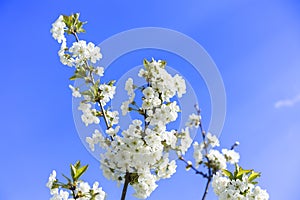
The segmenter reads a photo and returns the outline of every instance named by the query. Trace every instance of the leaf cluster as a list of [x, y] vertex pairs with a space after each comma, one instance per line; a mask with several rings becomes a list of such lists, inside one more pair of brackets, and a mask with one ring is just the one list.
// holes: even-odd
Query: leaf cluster
[[85, 31], [82, 26], [88, 22], [83, 22], [79, 20], [80, 13], [76, 13], [69, 16], [65, 15], [63, 15], [63, 22], [66, 24], [67, 28], [66, 32], [67, 34], [84, 33]]
[[261, 173], [260, 172], [256, 172], [252, 169], [244, 169], [236, 164], [235, 167], [236, 167], [234, 172], [232, 174], [229, 170], [223, 169], [222, 170], [223, 174], [229, 178], [231, 180], [241, 180], [242, 182], [242, 178], [245, 176], [248, 176], [248, 182], [252, 184], [256, 184], [259, 183], [254, 180], [260, 177]]

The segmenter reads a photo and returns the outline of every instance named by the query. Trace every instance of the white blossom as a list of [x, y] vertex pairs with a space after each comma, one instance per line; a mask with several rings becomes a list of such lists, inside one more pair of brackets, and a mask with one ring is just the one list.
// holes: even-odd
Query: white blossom
[[212, 135], [212, 134], [208, 132], [206, 135], [207, 140], [209, 144], [213, 147], [221, 146], [220, 145], [218, 138], [214, 135]]
[[46, 185], [49, 189], [52, 189], [53, 184], [56, 180], [56, 172], [57, 171], [53, 170], [49, 177], [48, 181]]
[[95, 73], [99, 76], [101, 77], [104, 76], [104, 68], [102, 67], [98, 67], [95, 69]]
[[69, 85], [69, 89], [70, 88], [72, 92], [72, 96], [76, 98], [82, 97], [81, 96], [81, 95], [79, 91], [79, 88], [76, 88], [71, 85]]
[[102, 54], [100, 52], [100, 48], [94, 45], [93, 43], [89, 42], [87, 46], [87, 50], [89, 54], [88, 57], [88, 59], [93, 63], [95, 63], [102, 58]]
[[184, 93], [185, 95], [186, 91], [186, 86], [185, 81], [182, 77], [177, 74], [176, 74], [173, 79], [174, 79], [174, 85], [177, 91], [177, 94], [180, 99]]
[[133, 80], [132, 78], [128, 78], [128, 79], [125, 84], [125, 89], [127, 92], [129, 96], [133, 94], [134, 93], [134, 89]]
[[53, 196], [49, 199], [52, 200], [71, 200], [67, 198], [70, 196], [69, 195], [69, 193], [65, 191], [57, 189], [53, 190], [52, 189], [51, 193]]
[[201, 121], [201, 116], [199, 115], [197, 115], [193, 113], [193, 115], [192, 113], [189, 117], [188, 123], [187, 121], [186, 126], [190, 127], [191, 128], [193, 127], [198, 128], [201, 122], [200, 119]]
[[109, 102], [112, 98], [113, 100], [114, 94], [115, 96], [116, 87], [112, 85], [106, 84], [101, 84], [99, 87], [99, 88], [101, 92], [101, 96], [103, 97], [101, 101], [101, 102], [104, 107], [108, 101]]
[[118, 124], [119, 120], [119, 116], [118, 118], [119, 114], [118, 111], [106, 111], [106, 116], [110, 123], [110, 127], [111, 126]]
[[103, 148], [106, 148], [107, 147], [106, 142], [106, 140], [100, 132], [100, 131], [96, 129], [93, 134], [92, 137], [86, 137], [86, 141], [89, 145], [90, 148], [93, 152], [95, 149], [95, 145], [98, 144]]
[[269, 196], [266, 190], [262, 190], [259, 186], [255, 186], [251, 183], [249, 183], [248, 178], [250, 178], [246, 175], [243, 176], [241, 180], [239, 179], [234, 180], [236, 179], [231, 180], [227, 177], [223, 176], [222, 175], [221, 173], [217, 172], [213, 177], [212, 185], [214, 192], [219, 198], [221, 200], [230, 200], [234, 199], [247, 200], [268, 200]]
[[83, 114], [82, 114], [81, 118], [82, 120], [85, 124], [87, 126], [90, 124], [96, 123], [94, 124], [99, 124], [100, 120], [97, 116], [94, 115], [96, 114], [94, 114], [96, 110], [95, 109], [91, 109], [91, 104], [87, 103], [80, 103], [80, 107], [79, 105], [78, 110], [81, 110]]
[[78, 42], [74, 42], [72, 46], [70, 47], [69, 51], [75, 59], [75, 64], [80, 65], [82, 65], [84, 62], [89, 60], [90, 61], [93, 63], [95, 63], [102, 58], [102, 54], [100, 52], [100, 48], [96, 46], [92, 43], [90, 41], [87, 45], [85, 40], [79, 40]]
[[194, 142], [193, 146], [194, 150], [194, 154], [193, 155], [195, 162], [197, 168], [201, 162], [202, 164], [203, 159], [203, 155], [202, 150], [203, 152], [203, 146], [199, 144], [197, 143], [199, 142]]
[[211, 166], [218, 170], [222, 169], [226, 169], [226, 160], [224, 156], [218, 151], [213, 149], [211, 149], [208, 154], [207, 156], [210, 161]]
[[56, 40], [59, 42], [57, 43], [62, 43], [62, 42], [66, 41], [66, 39], [64, 35], [64, 30], [65, 32], [66, 25], [63, 21], [63, 17], [61, 14], [56, 21], [52, 24], [52, 27], [50, 32], [52, 33], [52, 37]]
[[148, 99], [152, 99], [154, 96], [154, 91], [152, 87], [148, 87], [144, 89], [143, 92], [145, 98]]
[[102, 189], [102, 187], [99, 187], [99, 183], [97, 182], [96, 181], [93, 185], [92, 190], [93, 188], [94, 193], [98, 193], [96, 196], [95, 200], [104, 200], [106, 196], [106, 194]]
[[123, 103], [122, 101], [121, 107], [122, 115], [125, 116], [129, 111], [129, 106], [131, 102], [129, 101], [124, 101]]
[[192, 138], [190, 136], [188, 127], [187, 127], [181, 131], [183, 135], [181, 139], [181, 143], [179, 147], [180, 151], [181, 149], [180, 155], [184, 155], [185, 153], [191, 145], [192, 143]]
[[240, 162], [239, 161], [240, 155], [238, 155], [240, 154], [234, 151], [235, 150], [222, 149], [222, 153], [223, 153], [227, 161], [228, 162], [232, 164]]

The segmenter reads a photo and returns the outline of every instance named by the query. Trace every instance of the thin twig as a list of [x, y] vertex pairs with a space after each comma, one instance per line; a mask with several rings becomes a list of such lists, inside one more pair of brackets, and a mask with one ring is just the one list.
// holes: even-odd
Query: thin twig
[[[212, 179], [213, 175], [211, 167], [211, 162], [208, 157], [208, 145], [205, 141], [206, 137], [206, 132], [205, 132], [202, 124], [201, 117], [200, 120], [199, 127], [201, 132], [204, 145], [205, 153], [205, 158], [207, 161], [207, 166], [208, 170], [207, 181], [206, 185], [202, 198], [202, 200], [205, 200], [206, 196], [208, 193], [209, 186]], [[199, 117], [200, 117], [201, 110], [199, 108], [197, 104], [196, 103], [195, 108], [196, 110]]]
[[203, 178], [207, 178], [208, 180], [209, 176], [208, 175], [198, 170], [192, 165], [191, 165], [181, 156], [178, 158], [181, 160], [188, 166], [195, 171], [196, 174], [199, 174], [203, 176]]
[[206, 196], [208, 193], [209, 186], [212, 178], [210, 176], [207, 181], [204, 193], [202, 197], [202, 200], [205, 200]]

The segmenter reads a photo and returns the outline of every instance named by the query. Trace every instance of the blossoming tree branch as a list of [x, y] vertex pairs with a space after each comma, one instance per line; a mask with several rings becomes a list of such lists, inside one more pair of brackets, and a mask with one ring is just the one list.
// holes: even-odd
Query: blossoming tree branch
[[[169, 124], [178, 120], [178, 114], [181, 110], [176, 99], [181, 98], [186, 92], [185, 80], [178, 74], [172, 76], [166, 69], [166, 61], [152, 59], [143, 61], [143, 67], [137, 75], [145, 80], [143, 85], [135, 85], [133, 78], [128, 79], [124, 87], [128, 95], [128, 99], [121, 104], [122, 115], [127, 115], [131, 112], [135, 112], [136, 119], [133, 119], [128, 127], [119, 127], [119, 113], [108, 106], [115, 95], [116, 88], [114, 80], [103, 82], [104, 68], [95, 65], [102, 58], [101, 49], [91, 42], [80, 40], [79, 34], [85, 32], [83, 25], [86, 23], [79, 20], [79, 14], [73, 14], [69, 16], [61, 15], [52, 25], [51, 32], [53, 37], [61, 46], [58, 52], [61, 63], [74, 69], [74, 73], [70, 80], [81, 80], [85, 85], [81, 87], [69, 86], [75, 98], [81, 98], [81, 102], [78, 108], [82, 113], [81, 117], [82, 121], [86, 126], [103, 123], [107, 129], [103, 132], [97, 129], [85, 138], [92, 152], [97, 148], [101, 148], [103, 153], [99, 154], [101, 168], [105, 177], [124, 185], [119, 199], [125, 200], [128, 186], [133, 187], [135, 198], [146, 199], [158, 187], [157, 182], [162, 179], [171, 178], [176, 171], [177, 167], [176, 161], [184, 162], [187, 170], [192, 170], [207, 182], [203, 189], [202, 200], [206, 198], [211, 183], [214, 193], [222, 200], [228, 199], [247, 200], [268, 200], [269, 194], [258, 186], [256, 180], [261, 175], [253, 170], [246, 170], [238, 165], [240, 155], [235, 151], [238, 141], [229, 149], [218, 150], [220, 145], [218, 138], [214, 135], [205, 131], [201, 121], [200, 109], [195, 105], [195, 113], [191, 113], [184, 129], [178, 130], [167, 128]], [[97, 181], [91, 186], [80, 178], [86, 172], [88, 165], [83, 166], [80, 161], [70, 165], [70, 176], [62, 175], [65, 182], [59, 181], [54, 170], [50, 176], [47, 185], [50, 190], [51, 200], [103, 200], [107, 196]], [[201, 133], [202, 141], [193, 141], [189, 133], [193, 129], [198, 129]], [[185, 154], [193, 142], [193, 150], [194, 162], [185, 159]], [[66, 36], [74, 38], [72, 44], [68, 46]], [[236, 166], [233, 172], [226, 168], [228, 164]], [[176, 153], [178, 159], [171, 158], [172, 151]]]

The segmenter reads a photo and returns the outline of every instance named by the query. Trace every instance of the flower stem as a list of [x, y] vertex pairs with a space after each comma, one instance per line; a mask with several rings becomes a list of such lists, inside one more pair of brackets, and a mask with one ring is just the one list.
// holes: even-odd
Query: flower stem
[[[111, 128], [110, 127], [104, 108], [100, 100], [96, 102], [99, 104], [100, 108], [101, 111], [103, 115], [102, 115], [104, 119], [107, 129]], [[88, 72], [89, 78], [90, 80], [93, 85], [95, 84], [95, 81], [93, 76], [92, 71], [89, 70], [89, 74]], [[79, 38], [76, 32], [74, 32], [73, 31], [72, 36], [73, 34], [76, 40], [76, 42], [79, 42]], [[89, 64], [86, 60], [85, 62], [86, 68], [89, 69]], [[110, 135], [110, 139], [113, 140], [113, 139]]]
[[125, 180], [122, 192], [121, 200], [125, 200], [128, 186], [130, 181], [130, 173], [128, 172], [126, 172], [125, 176]]

